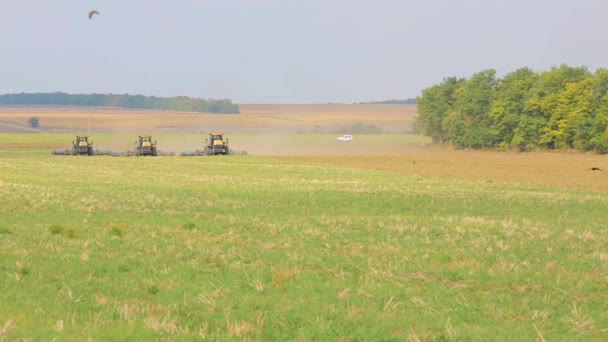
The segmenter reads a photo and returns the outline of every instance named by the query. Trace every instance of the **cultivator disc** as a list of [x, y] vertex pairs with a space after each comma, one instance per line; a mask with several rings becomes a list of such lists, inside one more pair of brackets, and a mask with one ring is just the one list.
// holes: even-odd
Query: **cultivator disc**
[[179, 154], [182, 156], [196, 156], [196, 155], [195, 151], [184, 151]]
[[94, 153], [94, 155], [112, 155], [113, 152], [109, 150], [95, 150]]
[[72, 154], [71, 150], [65, 149], [56, 149], [52, 151], [53, 156], [54, 155], [70, 155]]

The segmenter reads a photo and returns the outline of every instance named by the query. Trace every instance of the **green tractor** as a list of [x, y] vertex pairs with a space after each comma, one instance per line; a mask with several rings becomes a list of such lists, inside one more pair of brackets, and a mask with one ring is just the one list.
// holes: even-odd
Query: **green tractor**
[[86, 135], [77, 135], [75, 141], [72, 142], [72, 155], [89, 155], [89, 156], [94, 154], [93, 146], [93, 142], [88, 140], [90, 136]]
[[134, 153], [135, 156], [158, 156], [157, 149], [157, 145], [156, 141], [152, 141], [152, 135], [140, 135], [138, 141], [135, 141], [136, 147]]

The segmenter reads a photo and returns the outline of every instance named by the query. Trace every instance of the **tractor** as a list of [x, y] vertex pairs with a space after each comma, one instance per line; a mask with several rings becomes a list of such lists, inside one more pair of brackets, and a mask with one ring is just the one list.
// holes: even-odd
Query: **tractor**
[[224, 155], [247, 155], [247, 151], [229, 148], [228, 143], [228, 138], [224, 139], [224, 133], [213, 132], [209, 134], [209, 138], [205, 140], [205, 145], [203, 150], [198, 149], [193, 151], [185, 151], [181, 152], [181, 156], [201, 156]]
[[89, 136], [87, 135], [77, 135], [75, 141], [72, 142], [72, 155], [89, 155], [89, 156], [94, 154], [93, 147], [93, 141], [89, 142], [88, 140]]
[[136, 145], [134, 153], [135, 156], [157, 156], [157, 145], [156, 141], [152, 142], [152, 135], [140, 135], [138, 141], [134, 141]]
[[228, 139], [223, 139], [223, 133], [214, 132], [209, 134], [209, 139], [205, 139], [205, 146], [204, 155], [229, 155]]

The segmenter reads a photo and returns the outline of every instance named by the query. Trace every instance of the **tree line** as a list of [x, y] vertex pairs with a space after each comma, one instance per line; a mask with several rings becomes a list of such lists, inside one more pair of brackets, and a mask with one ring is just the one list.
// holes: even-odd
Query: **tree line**
[[52, 93], [21, 93], [0, 95], [0, 105], [58, 105], [81, 106], [106, 106], [145, 109], [170, 110], [177, 111], [218, 113], [225, 114], [233, 114], [240, 113], [238, 105], [227, 99], [222, 100], [193, 98], [183, 96], [177, 97], [161, 97], [123, 94], [125, 95], [109, 94], [69, 94], [61, 92], [56, 92]]
[[491, 69], [476, 73], [468, 79], [452, 77], [446, 78], [440, 83], [423, 90], [417, 101], [419, 116], [413, 126], [417, 132], [432, 137], [434, 142], [448, 144], [461, 148], [480, 148], [515, 149], [522, 151], [541, 149], [574, 149], [608, 153], [608, 69], [600, 68], [591, 73], [585, 66], [573, 67], [563, 64], [542, 72], [535, 72], [528, 68], [521, 68], [498, 79], [495, 70]]

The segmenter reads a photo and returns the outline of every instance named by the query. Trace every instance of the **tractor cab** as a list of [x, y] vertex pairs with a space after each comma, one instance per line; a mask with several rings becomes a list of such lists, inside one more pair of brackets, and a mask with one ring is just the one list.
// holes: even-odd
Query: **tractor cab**
[[211, 133], [210, 136], [210, 140], [212, 145], [219, 145], [223, 144], [223, 133]]
[[86, 135], [82, 136], [76, 136], [76, 144], [79, 146], [84, 146], [88, 145], [88, 136]]
[[151, 144], [152, 140], [151, 141], [151, 136], [140, 136], [140, 141], [142, 145], [147, 145], [149, 146]]

